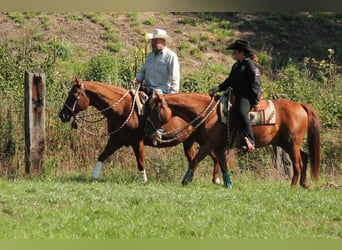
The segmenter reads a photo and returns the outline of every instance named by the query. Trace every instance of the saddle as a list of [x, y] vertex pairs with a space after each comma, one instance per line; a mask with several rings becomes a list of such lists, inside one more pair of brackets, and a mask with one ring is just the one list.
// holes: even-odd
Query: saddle
[[[250, 120], [250, 124], [253, 126], [258, 125], [274, 125], [276, 122], [276, 112], [275, 107], [273, 101], [269, 100], [261, 100], [259, 104], [259, 110], [257, 111], [256, 112], [253, 108], [248, 114]], [[228, 112], [228, 107], [231, 108], [232, 106], [231, 102], [229, 101], [227, 96], [223, 95], [224, 96], [220, 96], [220, 103], [219, 108], [220, 112], [220, 119], [222, 123], [227, 124]]]

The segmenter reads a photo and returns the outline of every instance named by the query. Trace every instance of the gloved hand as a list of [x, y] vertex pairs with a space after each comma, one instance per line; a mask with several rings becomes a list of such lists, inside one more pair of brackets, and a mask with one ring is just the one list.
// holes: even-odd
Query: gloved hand
[[215, 88], [210, 89], [209, 94], [210, 96], [214, 96], [216, 92], [217, 93], [219, 91], [219, 87], [215, 87]]
[[133, 80], [133, 84], [135, 84], [139, 83], [139, 79], [135, 78]]
[[260, 108], [259, 105], [260, 104], [256, 104], [253, 106], [253, 110], [256, 112], [258, 112]]

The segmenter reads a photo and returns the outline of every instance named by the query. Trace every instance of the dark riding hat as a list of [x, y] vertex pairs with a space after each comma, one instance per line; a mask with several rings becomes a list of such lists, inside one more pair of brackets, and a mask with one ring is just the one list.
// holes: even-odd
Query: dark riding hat
[[251, 53], [256, 51], [250, 46], [250, 45], [248, 41], [240, 39], [237, 40], [233, 43], [228, 46], [227, 49], [232, 50], [245, 51]]

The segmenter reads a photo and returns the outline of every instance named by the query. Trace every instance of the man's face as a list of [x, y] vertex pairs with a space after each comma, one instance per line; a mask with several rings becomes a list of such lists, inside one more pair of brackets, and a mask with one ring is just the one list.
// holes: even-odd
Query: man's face
[[155, 52], [162, 51], [160, 50], [164, 49], [166, 41], [165, 43], [165, 39], [159, 38], [155, 38], [151, 40], [152, 51], [153, 50]]

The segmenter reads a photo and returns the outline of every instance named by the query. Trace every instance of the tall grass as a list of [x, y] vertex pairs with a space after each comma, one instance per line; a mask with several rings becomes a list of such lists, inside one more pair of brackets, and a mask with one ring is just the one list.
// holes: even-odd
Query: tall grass
[[288, 183], [261, 180], [247, 174], [243, 176], [234, 176], [234, 189], [229, 191], [220, 186], [201, 182], [192, 183], [189, 187], [167, 183], [153, 183], [145, 186], [125, 180], [119, 182], [108, 179], [99, 183], [76, 177], [48, 179], [23, 179], [13, 182], [0, 178], [1, 191], [0, 196], [1, 203], [0, 238], [5, 239], [300, 239], [338, 239], [342, 237], [341, 233], [342, 219], [340, 211], [342, 198], [340, 190], [332, 188], [328, 189], [318, 187], [313, 192], [301, 189], [289, 191]]

